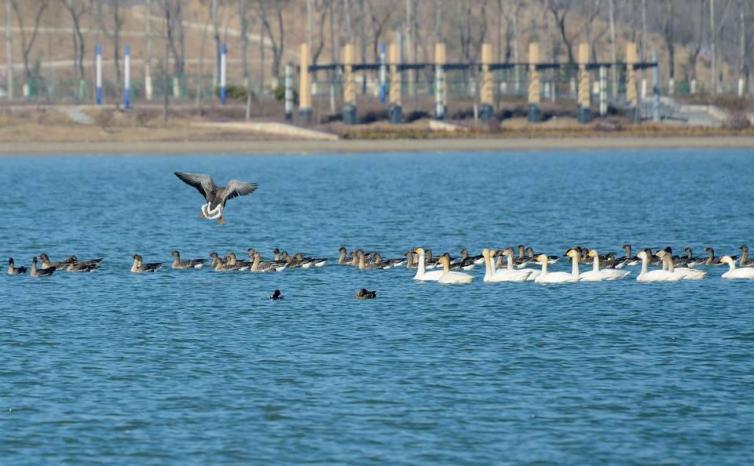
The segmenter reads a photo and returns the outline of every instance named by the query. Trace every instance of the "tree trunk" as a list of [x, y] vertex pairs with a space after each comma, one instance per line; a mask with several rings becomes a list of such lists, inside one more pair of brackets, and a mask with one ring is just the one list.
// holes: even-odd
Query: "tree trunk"
[[615, 23], [614, 0], [609, 0], [609, 22], [611, 46], [612, 77], [612, 93], [614, 98], [617, 98], [618, 94], [618, 83], [617, 60], [617, 49]]
[[715, 19], [715, 0], [710, 0], [710, 20], [711, 42], [711, 57], [712, 79], [712, 91], [713, 95], [717, 95], [718, 82], [717, 69], [717, 31]]
[[7, 91], [7, 99], [12, 100], [14, 96], [13, 85], [13, 75], [12, 40], [11, 17], [11, 4], [10, 0], [6, 0], [5, 5], [6, 8], [5, 23], [6, 51], [6, 69]]

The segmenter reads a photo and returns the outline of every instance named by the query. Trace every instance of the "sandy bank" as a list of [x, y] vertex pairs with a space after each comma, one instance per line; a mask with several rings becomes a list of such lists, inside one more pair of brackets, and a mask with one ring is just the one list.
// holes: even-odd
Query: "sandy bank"
[[87, 155], [110, 154], [246, 154], [250, 155], [279, 154], [326, 154], [380, 152], [484, 152], [637, 149], [725, 148], [754, 149], [754, 136], [736, 137], [670, 137], [650, 138], [628, 137], [598, 138], [539, 138], [535, 139], [519, 138], [408, 139], [373, 140], [306, 141], [282, 140], [177, 141], [85, 142], [5, 142], [0, 145], [0, 155], [59, 155], [80, 154]]

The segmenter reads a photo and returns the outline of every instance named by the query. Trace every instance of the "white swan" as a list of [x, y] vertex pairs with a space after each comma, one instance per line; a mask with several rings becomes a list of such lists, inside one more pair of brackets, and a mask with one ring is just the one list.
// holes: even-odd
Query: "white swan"
[[610, 281], [623, 279], [631, 273], [620, 270], [612, 269], [600, 269], [599, 254], [595, 249], [591, 249], [587, 254], [593, 261], [593, 267], [592, 271], [588, 271], [580, 274], [580, 281]]
[[438, 259], [438, 263], [442, 266], [442, 274], [437, 282], [444, 284], [468, 284], [472, 282], [473, 278], [471, 275], [461, 272], [450, 271], [450, 258], [448, 254], [445, 254]]
[[443, 270], [434, 270], [430, 272], [427, 272], [425, 266], [425, 252], [423, 248], [418, 248], [414, 251], [418, 256], [417, 272], [414, 277], [414, 280], [425, 281], [438, 281], [443, 274]]
[[540, 275], [535, 278], [535, 283], [546, 284], [573, 283], [579, 281], [578, 262], [578, 252], [571, 248], [566, 255], [572, 259], [572, 273], [562, 272], [548, 272], [548, 265], [549, 259], [547, 255], [541, 254], [536, 257], [536, 261], [541, 264], [542, 268]]
[[514, 265], [514, 261], [515, 261], [513, 248], [509, 247], [500, 252], [501, 257], [506, 257], [506, 270], [511, 271], [516, 271], [517, 269], [523, 272], [527, 272], [528, 274], [527, 281], [533, 281], [541, 274], [541, 270], [528, 268], [525, 267], [526, 264], [520, 265]]
[[656, 256], [661, 259], [663, 270], [679, 275], [685, 280], [700, 280], [706, 277], [707, 273], [706, 271], [698, 270], [686, 267], [680, 267], [676, 268], [673, 264], [672, 255], [663, 249], [657, 252]]
[[724, 263], [729, 265], [729, 271], [722, 274], [722, 279], [754, 279], [754, 268], [748, 267], [740, 268], [736, 268], [736, 263], [734, 259], [730, 256], [724, 256], [720, 259], [720, 263]]
[[491, 255], [495, 252], [488, 249], [483, 249], [482, 254], [485, 261], [485, 272], [484, 281], [492, 283], [499, 282], [525, 282], [531, 274], [531, 269], [518, 270], [514, 269], [512, 256], [508, 256], [508, 269], [497, 270]]
[[648, 271], [648, 265], [650, 260], [649, 256], [645, 250], [641, 250], [636, 256], [641, 260], [641, 272], [637, 277], [637, 281], [642, 282], [673, 282], [683, 280], [683, 275], [674, 273], [666, 270], [658, 270]]

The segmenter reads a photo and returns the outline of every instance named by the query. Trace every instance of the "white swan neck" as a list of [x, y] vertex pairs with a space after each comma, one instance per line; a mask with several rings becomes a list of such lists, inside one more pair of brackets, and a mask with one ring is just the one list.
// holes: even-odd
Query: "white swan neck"
[[508, 270], [513, 270], [514, 268], [513, 259], [513, 255], [511, 254], [507, 256], [507, 266]]
[[417, 268], [417, 276], [419, 276], [424, 275], [425, 271], [425, 254], [423, 251], [419, 254], [419, 258]]
[[571, 258], [572, 264], [572, 275], [577, 276], [579, 275], [579, 271], [578, 258], [574, 257]]

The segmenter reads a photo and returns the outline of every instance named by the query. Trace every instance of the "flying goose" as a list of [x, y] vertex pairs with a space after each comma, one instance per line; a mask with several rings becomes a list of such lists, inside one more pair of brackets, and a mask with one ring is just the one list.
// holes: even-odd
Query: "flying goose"
[[207, 202], [201, 207], [200, 218], [204, 218], [212, 220], [217, 219], [220, 224], [224, 224], [224, 210], [227, 200], [240, 196], [252, 194], [257, 188], [257, 184], [253, 183], [243, 182], [236, 180], [230, 180], [226, 186], [216, 186], [213, 180], [209, 175], [175, 172], [176, 176], [187, 184], [197, 189], [203, 196]]

